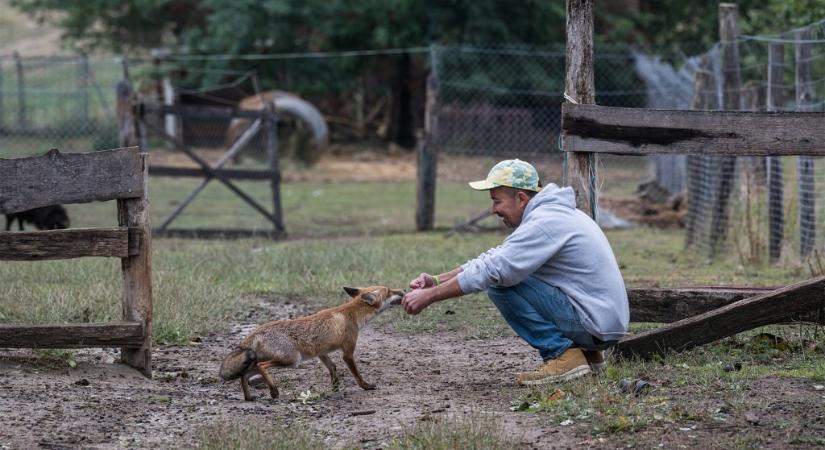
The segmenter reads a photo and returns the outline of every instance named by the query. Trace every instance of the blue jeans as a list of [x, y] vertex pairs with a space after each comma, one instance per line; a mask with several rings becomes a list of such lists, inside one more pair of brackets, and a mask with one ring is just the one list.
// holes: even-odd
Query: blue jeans
[[486, 293], [515, 332], [529, 344], [538, 350], [545, 361], [556, 358], [573, 345], [587, 349], [596, 348], [595, 340], [583, 326], [568, 296], [558, 288], [531, 276], [515, 286], [507, 287], [491, 287]]

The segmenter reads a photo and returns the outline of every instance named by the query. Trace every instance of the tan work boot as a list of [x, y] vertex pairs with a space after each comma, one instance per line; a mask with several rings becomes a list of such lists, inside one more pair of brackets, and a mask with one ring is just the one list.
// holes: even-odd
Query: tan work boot
[[547, 361], [535, 371], [521, 374], [516, 378], [519, 385], [539, 385], [571, 380], [590, 373], [591, 369], [581, 349], [579, 348], [570, 348], [555, 359]]
[[606, 368], [605, 358], [604, 355], [604, 351], [588, 350], [583, 350], [584, 355], [593, 372], [598, 373], [603, 372]]

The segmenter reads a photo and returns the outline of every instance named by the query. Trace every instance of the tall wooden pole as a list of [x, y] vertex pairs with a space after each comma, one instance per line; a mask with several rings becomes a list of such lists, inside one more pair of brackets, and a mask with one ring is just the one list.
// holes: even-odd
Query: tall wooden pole
[[[779, 260], [781, 253], [781, 248], [784, 237], [784, 226], [783, 189], [784, 185], [781, 158], [776, 156], [768, 156], [767, 161], [767, 184], [769, 232], [768, 240], [769, 254], [769, 261], [773, 263]], [[767, 111], [779, 111], [784, 103], [783, 81], [784, 77], [784, 48], [782, 43], [771, 43], [769, 49], [767, 104]]]
[[[738, 34], [737, 17], [738, 5], [729, 3], [719, 3], [719, 30], [721, 45], [723, 88], [723, 110], [740, 110], [741, 79], [737, 38]], [[727, 238], [729, 203], [735, 173], [736, 157], [720, 157], [718, 165], [718, 172], [715, 201], [713, 206], [710, 235], [710, 248], [711, 256], [715, 255], [722, 250], [721, 246]]]
[[[593, 60], [593, 8], [594, 0], [566, 0], [566, 33], [567, 37], [566, 50], [566, 67], [565, 90], [567, 101], [582, 104], [595, 104], [595, 94]], [[565, 170], [563, 184], [573, 187], [576, 193], [577, 207], [591, 216], [594, 220], [598, 220], [597, 197], [597, 157], [592, 153], [564, 152]]]
[[437, 140], [437, 124], [438, 116], [437, 112], [439, 100], [439, 82], [434, 68], [428, 78], [425, 117], [425, 127], [423, 136], [419, 136], [419, 141], [417, 147], [417, 181], [416, 196], [417, 200], [416, 213], [416, 229], [420, 231], [430, 230], [434, 228], [436, 182], [437, 178], [437, 159], [438, 155]]
[[[816, 221], [815, 217], [814, 178], [814, 158], [809, 156], [799, 156], [797, 162], [799, 201], [800, 257], [804, 258], [810, 255], [814, 247]], [[811, 40], [811, 34], [808, 29], [796, 31], [795, 57], [796, 61], [795, 66], [796, 103], [798, 111], [810, 111], [814, 93], [811, 81], [811, 44], [805, 41]]]

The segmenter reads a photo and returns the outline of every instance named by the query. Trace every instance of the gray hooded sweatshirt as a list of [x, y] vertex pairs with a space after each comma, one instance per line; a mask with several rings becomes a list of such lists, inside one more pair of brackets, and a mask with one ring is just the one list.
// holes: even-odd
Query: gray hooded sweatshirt
[[531, 275], [560, 289], [569, 297], [585, 328], [590, 334], [603, 341], [616, 341], [626, 334], [629, 320], [629, 310], [626, 290], [617, 262], [606, 237], [596, 223], [582, 211], [576, 209], [574, 190], [569, 187], [560, 188], [554, 184], [549, 184], [530, 200], [524, 211], [521, 224], [498, 246], [465, 263], [457, 279], [464, 294], [485, 291], [492, 286], [507, 287], [516, 285]]

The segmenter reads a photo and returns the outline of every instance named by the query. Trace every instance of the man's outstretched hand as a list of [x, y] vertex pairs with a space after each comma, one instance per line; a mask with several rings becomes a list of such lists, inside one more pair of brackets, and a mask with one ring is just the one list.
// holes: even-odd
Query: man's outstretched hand
[[415, 290], [425, 288], [429, 288], [435, 286], [435, 279], [432, 275], [425, 273], [421, 273], [420, 275], [409, 283], [409, 287]]
[[402, 306], [408, 314], [415, 315], [422, 311], [432, 303], [430, 296], [430, 289], [415, 289], [404, 296], [401, 304]]

